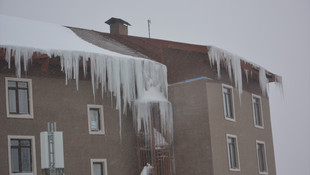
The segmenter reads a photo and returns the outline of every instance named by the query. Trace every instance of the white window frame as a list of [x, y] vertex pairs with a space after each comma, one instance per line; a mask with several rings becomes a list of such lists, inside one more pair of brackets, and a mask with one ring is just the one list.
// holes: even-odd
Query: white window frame
[[[226, 120], [235, 122], [236, 120], [235, 112], [234, 99], [234, 95], [233, 90], [234, 90], [232, 86], [224, 84], [222, 84], [222, 92], [223, 104], [223, 108], [224, 116]], [[233, 118], [230, 118], [226, 116], [225, 101], [224, 93], [223, 89], [226, 88], [230, 89], [231, 93], [231, 98], [232, 108], [232, 112]]]
[[[228, 162], [228, 166], [230, 171], [240, 171], [240, 162], [239, 153], [238, 144], [238, 140], [236, 135], [228, 134], [226, 134], [226, 138], [227, 150]], [[231, 161], [229, 149], [228, 138], [234, 138], [236, 142], [236, 154], [238, 166], [238, 168], [231, 168], [230, 164], [231, 165], [230, 159]]]
[[[33, 136], [15, 135], [8, 135], [8, 155], [9, 171], [9, 175], [35, 175], [37, 174], [36, 159], [35, 139], [35, 137]], [[11, 156], [11, 140], [14, 139], [26, 139], [31, 140], [31, 145], [32, 163], [32, 173], [12, 173]]]
[[[263, 175], [268, 174], [268, 167], [266, 153], [266, 145], [264, 141], [256, 140], [256, 148], [257, 158], [258, 168], [259, 174], [265, 174]], [[264, 147], [264, 155], [265, 161], [264, 159], [266, 167], [266, 172], [261, 172], [259, 166], [260, 166], [259, 163], [258, 147], [258, 144], [262, 144]]]
[[[257, 95], [253, 94], [252, 95], [252, 108], [253, 114], [254, 126], [257, 128], [264, 129], [264, 122], [263, 117], [262, 102], [261, 97]], [[256, 118], [255, 114], [254, 105], [254, 98], [258, 98], [260, 103], [259, 102], [260, 108], [261, 121], [262, 125], [261, 126], [256, 124], [255, 120], [256, 122], [255, 116]]]
[[91, 164], [91, 175], [94, 175], [93, 168], [93, 164], [96, 163], [102, 163], [102, 164], [104, 167], [104, 175], [108, 175], [107, 164], [107, 159], [92, 159], [90, 160]]
[[[6, 104], [7, 118], [17, 118], [28, 119], [32, 119], [34, 118], [33, 109], [33, 100], [32, 85], [32, 81], [31, 79], [19, 78], [5, 77], [5, 82], [6, 100]], [[27, 82], [28, 84], [28, 96], [29, 104], [28, 102], [29, 108], [29, 114], [10, 114], [9, 107], [9, 102], [8, 85], [8, 81]]]
[[[87, 104], [87, 110], [88, 118], [88, 122], [89, 134], [91, 134], [104, 135], [105, 134], [104, 119], [103, 106], [101, 105]], [[99, 109], [100, 119], [100, 130], [98, 131], [92, 131], [91, 128], [91, 122], [90, 109], [93, 108]]]

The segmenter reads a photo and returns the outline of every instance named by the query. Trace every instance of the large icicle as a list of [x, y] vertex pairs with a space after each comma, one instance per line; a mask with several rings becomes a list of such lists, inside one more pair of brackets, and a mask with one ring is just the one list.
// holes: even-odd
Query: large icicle
[[[221, 61], [223, 62], [226, 67], [227, 70], [230, 78], [232, 81], [231, 70], [232, 68], [235, 87], [238, 88], [239, 93], [239, 97], [241, 100], [241, 94], [243, 90], [242, 83], [242, 77], [241, 60], [245, 60], [245, 59], [241, 57], [219, 48], [210, 45], [208, 54], [209, 56], [211, 66], [215, 64], [217, 65], [217, 71], [219, 80], [221, 77], [221, 70], [220, 72], [221, 66]], [[267, 95], [268, 89], [268, 84], [269, 82], [266, 76], [266, 72], [264, 68], [256, 65], [252, 63], [249, 63], [259, 68], [259, 81], [262, 92], [265, 95]], [[276, 76], [276, 81], [277, 85], [281, 90], [282, 88], [282, 79], [280, 76]], [[244, 69], [246, 76], [248, 82], [248, 76], [249, 70], [245, 69]], [[252, 76], [252, 71], [251, 74]]]
[[234, 80], [235, 84], [235, 87], [238, 88], [239, 92], [239, 98], [242, 93], [242, 77], [241, 66], [240, 61], [242, 58], [234, 54], [228, 52], [213, 46], [209, 48], [209, 52], [208, 53], [210, 61], [210, 64], [213, 65], [216, 63], [217, 67], [218, 77], [220, 80], [221, 76], [220, 66], [222, 60], [225, 65], [227, 70], [230, 78], [232, 80], [231, 70], [233, 73]]
[[[88, 58], [90, 61], [90, 70], [93, 94], [95, 99], [97, 89], [101, 88], [102, 96], [105, 88], [116, 97], [116, 107], [119, 111], [120, 136], [122, 125], [121, 120], [122, 112], [126, 113], [127, 106], [131, 107], [133, 101], [135, 101], [137, 97], [144, 96], [146, 91], [155, 87], [156, 87], [158, 93], [166, 99], [168, 94], [167, 89], [167, 71], [165, 66], [157, 62], [140, 58], [113, 56], [94, 53], [90, 53], [74, 51], [50, 50], [40, 50], [41, 53], [56, 57], [60, 57], [61, 70], [65, 73], [65, 79], [66, 85], [70, 79], [76, 79], [76, 88], [78, 89], [80, 62], [83, 64], [83, 70], [86, 75], [86, 63]], [[24, 71], [27, 71], [27, 66], [36, 50], [32, 49], [10, 46], [0, 46], [1, 47], [6, 49], [6, 60], [10, 65], [11, 61], [11, 57], [10, 53], [12, 52], [14, 58], [16, 70], [16, 76], [21, 78], [21, 66], [23, 58]], [[160, 105], [163, 113], [167, 114], [165, 106], [170, 105], [168, 102]], [[148, 108], [149, 104], [145, 106], [141, 104], [140, 108]]]

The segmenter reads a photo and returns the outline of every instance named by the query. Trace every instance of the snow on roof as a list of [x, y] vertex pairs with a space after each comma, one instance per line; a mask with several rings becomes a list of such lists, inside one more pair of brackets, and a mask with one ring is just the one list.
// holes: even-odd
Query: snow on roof
[[87, 42], [78, 37], [77, 35], [68, 28], [60, 25], [49, 23], [14, 17], [3, 15], [0, 14], [0, 46], [10, 46], [26, 48], [36, 49], [43, 52], [48, 53], [47, 54], [54, 50], [76, 51], [81, 52], [94, 53], [107, 55], [114, 56], [129, 57], [127, 56], [103, 49]]

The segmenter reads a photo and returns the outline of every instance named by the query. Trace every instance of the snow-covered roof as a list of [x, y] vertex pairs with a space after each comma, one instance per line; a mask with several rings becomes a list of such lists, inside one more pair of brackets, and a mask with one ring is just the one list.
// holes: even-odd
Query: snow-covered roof
[[0, 46], [9, 46], [26, 48], [35, 49], [44, 53], [48, 54], [54, 51], [71, 51], [92, 53], [103, 54], [113, 56], [118, 56], [127, 57], [127, 56], [117, 53], [98, 47], [83, 40], [76, 35], [76, 34], [66, 27], [60, 25], [49, 23], [14, 17], [3, 15], [0, 14]]

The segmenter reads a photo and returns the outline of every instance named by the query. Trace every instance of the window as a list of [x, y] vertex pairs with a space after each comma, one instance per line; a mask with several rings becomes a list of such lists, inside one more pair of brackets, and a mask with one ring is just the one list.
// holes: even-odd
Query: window
[[11, 78], [6, 77], [6, 97], [7, 113], [7, 117], [16, 118], [33, 118], [32, 96], [32, 83], [31, 79], [27, 79]]
[[104, 127], [103, 107], [104, 106], [98, 105], [87, 105], [88, 113], [89, 132], [91, 134], [105, 134]]
[[265, 142], [261, 141], [256, 141], [257, 153], [258, 165], [259, 173], [262, 174], [266, 174], [268, 173], [267, 168], [266, 154], [265, 147]]
[[34, 136], [8, 136], [9, 162], [9, 174], [11, 175], [16, 173], [23, 174], [32, 175], [36, 174], [36, 166], [35, 153]]
[[238, 151], [237, 136], [233, 135], [227, 134], [227, 141], [228, 155], [229, 165], [229, 169], [232, 171], [238, 171], [240, 170], [239, 163], [239, 155]]
[[91, 159], [91, 175], [108, 175], [107, 172], [107, 160], [105, 159]]
[[263, 120], [261, 104], [261, 98], [258, 96], [253, 94], [252, 97], [253, 114], [254, 118], [254, 123], [255, 127], [259, 128], [263, 128]]
[[232, 121], [235, 121], [234, 114], [234, 109], [233, 98], [232, 87], [227, 85], [223, 85], [222, 88], [223, 95], [224, 111], [225, 119]]

